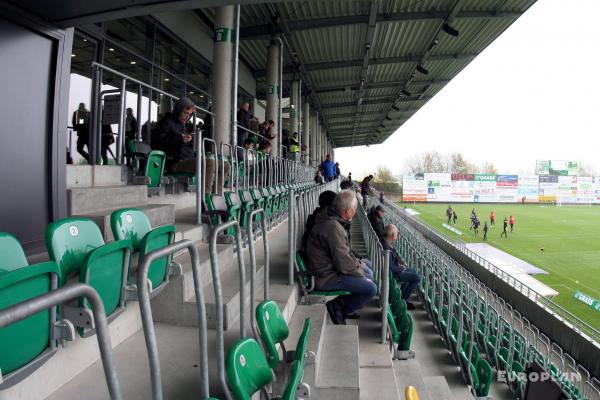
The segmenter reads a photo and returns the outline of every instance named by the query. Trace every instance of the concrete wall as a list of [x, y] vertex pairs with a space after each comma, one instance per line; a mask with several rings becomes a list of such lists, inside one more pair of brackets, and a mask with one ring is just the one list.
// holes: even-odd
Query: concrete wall
[[474, 276], [505, 300], [540, 330], [544, 334], [572, 356], [594, 376], [600, 376], [600, 348], [589, 340], [573, 330], [570, 325], [517, 290], [472, 259], [448, 243], [431, 230], [418, 223], [412, 218], [403, 217], [406, 222], [412, 226], [466, 269]]
[[[181, 39], [197, 51], [212, 63], [213, 59], [213, 33], [200, 18], [190, 11], [178, 11], [156, 14], [152, 15]], [[244, 63], [239, 63], [239, 85], [255, 97], [256, 91], [256, 82], [252, 72]]]

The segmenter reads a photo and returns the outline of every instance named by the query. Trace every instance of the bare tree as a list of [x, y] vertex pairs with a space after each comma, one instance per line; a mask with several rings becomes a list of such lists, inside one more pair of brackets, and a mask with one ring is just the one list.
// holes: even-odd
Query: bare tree
[[391, 169], [385, 166], [384, 166], [379, 165], [377, 169], [374, 180], [376, 182], [395, 182], [396, 180], [393, 175]]
[[493, 163], [489, 162], [486, 161], [482, 166], [480, 169], [480, 172], [484, 174], [494, 174], [494, 175], [498, 174], [498, 170], [496, 166]]
[[436, 151], [428, 151], [409, 158], [406, 162], [406, 169], [409, 174], [436, 173], [448, 172], [448, 163], [446, 157]]
[[478, 173], [479, 170], [477, 166], [466, 159], [463, 154], [459, 152], [454, 152], [450, 157], [450, 171], [453, 173]]

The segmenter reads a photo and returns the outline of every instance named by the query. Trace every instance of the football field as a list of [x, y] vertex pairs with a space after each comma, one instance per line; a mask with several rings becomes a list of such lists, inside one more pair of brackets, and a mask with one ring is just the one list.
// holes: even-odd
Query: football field
[[[400, 205], [420, 212], [419, 218], [451, 238], [459, 238], [468, 243], [482, 243], [482, 230], [484, 221], [489, 221], [490, 210], [495, 212], [496, 226], [489, 227], [487, 243], [546, 271], [549, 275], [539, 274], [533, 276], [560, 293], [553, 300], [600, 331], [600, 312], [573, 297], [574, 291], [580, 291], [600, 301], [600, 207], [578, 206], [529, 205], [515, 204], [451, 204], [452, 208], [457, 214], [458, 218], [455, 227], [463, 233], [459, 235], [441, 225], [446, 223], [445, 212], [449, 204], [425, 204], [401, 203]], [[514, 230], [511, 234], [509, 225], [507, 238], [500, 238], [504, 216], [508, 218], [511, 213], [515, 219]], [[481, 222], [478, 237], [470, 229], [470, 214], [474, 207]]]

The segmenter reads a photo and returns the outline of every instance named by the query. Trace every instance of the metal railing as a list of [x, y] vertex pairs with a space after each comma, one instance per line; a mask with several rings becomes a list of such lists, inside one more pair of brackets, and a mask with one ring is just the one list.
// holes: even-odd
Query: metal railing
[[379, 300], [382, 308], [381, 317], [381, 335], [380, 339], [382, 344], [386, 342], [388, 324], [387, 313], [389, 298], [389, 287], [390, 251], [384, 249], [381, 243], [367, 217], [366, 210], [359, 203], [356, 216], [360, 224], [362, 234], [367, 250], [368, 257], [372, 264], [373, 268], [374, 280], [377, 286], [379, 295]]
[[200, 264], [198, 250], [192, 241], [185, 239], [149, 253], [145, 256], [137, 272], [137, 282], [138, 298], [145, 341], [148, 354], [152, 393], [153, 400], [162, 400], [163, 396], [161, 380], [161, 373], [157, 342], [152, 315], [150, 300], [151, 295], [148, 274], [151, 264], [156, 260], [173, 254], [184, 249], [188, 250], [190, 256], [199, 327], [200, 363], [201, 398], [209, 398], [207, 334], [207, 326], [205, 305], [203, 289], [203, 282], [201, 282]]
[[256, 277], [257, 267], [254, 243], [254, 237], [253, 226], [254, 216], [261, 215], [260, 221], [263, 244], [264, 270], [263, 271], [263, 298], [266, 302], [269, 298], [270, 261], [267, 228], [267, 224], [265, 211], [262, 209], [255, 209], [249, 215], [249, 222], [247, 228], [248, 246], [251, 266], [250, 291], [250, 308], [251, 328], [256, 338], [260, 337], [257, 328], [255, 320], [256, 298]]
[[[513, 336], [523, 338], [523, 345], [527, 350], [523, 358], [513, 361], [529, 362], [535, 358], [547, 369], [555, 368], [559, 373], [574, 372], [580, 379], [569, 384], [576, 385], [585, 395], [596, 395], [600, 400], [600, 383], [591, 375], [587, 369], [577, 362], [557, 344], [552, 341], [531, 322], [437, 246], [429, 240], [430, 234], [443, 239], [442, 235], [420, 221], [415, 219], [395, 204], [385, 203], [386, 214], [384, 218], [399, 227], [399, 238], [396, 247], [401, 256], [421, 274], [432, 288], [432, 302], [441, 313], [442, 305], [447, 305], [450, 309], [457, 303], [466, 305], [478, 316], [475, 323], [485, 325], [485, 337], [492, 335], [500, 339], [504, 333], [504, 325], [510, 334], [509, 350], [511, 354], [516, 346]], [[446, 337], [449, 333], [450, 318], [451, 312], [448, 312], [445, 331], [439, 325], [438, 328]], [[419, 225], [427, 233], [427, 237], [414, 225]], [[512, 373], [512, 364], [506, 368], [508, 373]], [[493, 351], [498, 351], [500, 344], [496, 343]], [[432, 320], [432, 309], [426, 308]], [[485, 309], [489, 310], [481, 316], [480, 310]], [[446, 242], [452, 244], [451, 240]]]
[[537, 303], [543, 308], [547, 309], [566, 323], [571, 326], [573, 330], [583, 335], [589, 340], [600, 346], [600, 331], [576, 316], [566, 309], [522, 282], [484, 258], [467, 248], [466, 243], [459, 239], [454, 240], [445, 235], [421, 220], [407, 213], [400, 207], [394, 203], [386, 202], [388, 209], [393, 209], [404, 218], [427, 229], [431, 234], [436, 236], [450, 245], [459, 250], [470, 258], [518, 291]]

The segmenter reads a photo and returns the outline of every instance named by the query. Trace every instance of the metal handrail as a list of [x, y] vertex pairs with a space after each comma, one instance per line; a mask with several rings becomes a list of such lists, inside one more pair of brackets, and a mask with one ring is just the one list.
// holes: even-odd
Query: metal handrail
[[0, 329], [8, 326], [40, 312], [71, 300], [83, 297], [88, 301], [92, 309], [95, 330], [101, 357], [102, 363], [110, 397], [113, 400], [122, 400], [122, 395], [113, 356], [111, 343], [105, 311], [102, 300], [98, 294], [91, 286], [80, 283], [71, 283], [60, 288], [0, 310]]
[[157, 341], [153, 322], [150, 298], [149, 282], [147, 278], [150, 265], [156, 260], [170, 255], [180, 250], [187, 249], [190, 254], [199, 327], [200, 361], [201, 395], [205, 398], [209, 398], [208, 364], [206, 312], [205, 307], [203, 288], [201, 280], [200, 265], [198, 250], [192, 241], [185, 239], [148, 253], [144, 258], [137, 272], [137, 282], [138, 298], [144, 334], [150, 367], [150, 371], [153, 400], [159, 400], [163, 399], [161, 380], [160, 364]]
[[511, 286], [537, 303], [543, 308], [552, 311], [556, 316], [561, 318], [564, 322], [572, 325], [573, 330], [581, 334], [585, 335], [586, 339], [600, 346], [600, 331], [598, 330], [550, 299], [544, 296], [535, 290], [524, 284], [489, 261], [468, 249], [465, 243], [459, 239], [453, 240], [424, 222], [407, 213], [394, 203], [386, 202], [386, 205], [398, 212], [400, 216], [410, 220], [423, 227], [430, 233], [438, 237], [462, 252], [470, 258], [476, 261], [487, 270], [493, 273]]
[[270, 265], [268, 238], [267, 232], [266, 217], [264, 209], [260, 208], [250, 212], [248, 219], [249, 220], [247, 229], [248, 245], [251, 266], [250, 293], [250, 309], [251, 327], [256, 337], [259, 337], [255, 322], [256, 294], [255, 286], [257, 265], [256, 264], [256, 258], [254, 244], [253, 220], [255, 215], [261, 215], [261, 226], [263, 245], [264, 268], [263, 273], [264, 284], [263, 291], [263, 298], [265, 301], [269, 299], [269, 287]]
[[223, 295], [222, 291], [217, 248], [217, 238], [219, 234], [229, 228], [235, 228], [235, 247], [237, 255], [240, 285], [240, 290], [239, 294], [240, 302], [240, 338], [245, 337], [245, 283], [246, 283], [242, 241], [241, 228], [238, 222], [234, 220], [216, 226], [211, 233], [209, 247], [210, 260], [216, 307], [217, 351], [217, 363], [219, 379], [221, 383], [225, 396], [228, 400], [232, 400], [232, 395], [228, 387], [225, 369], [224, 328]]

